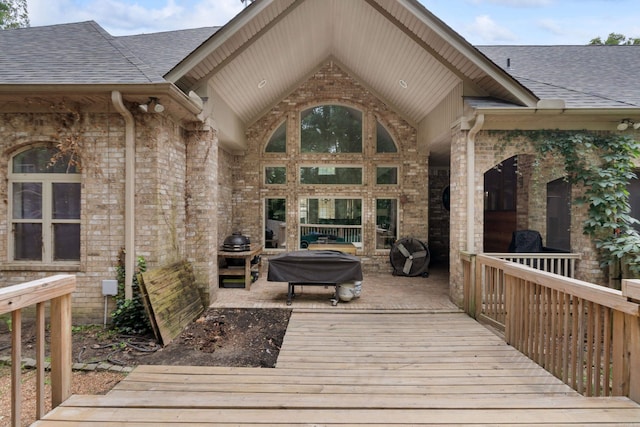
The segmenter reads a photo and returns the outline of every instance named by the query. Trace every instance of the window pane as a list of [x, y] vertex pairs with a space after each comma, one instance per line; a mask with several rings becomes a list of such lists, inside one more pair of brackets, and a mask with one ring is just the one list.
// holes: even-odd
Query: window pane
[[42, 183], [13, 183], [13, 219], [42, 219]]
[[381, 185], [398, 185], [397, 168], [395, 167], [378, 167], [376, 171], [377, 172], [376, 179], [376, 184]]
[[300, 223], [327, 224], [356, 225], [361, 225], [361, 219], [362, 203], [361, 199], [339, 199], [325, 198], [319, 199], [316, 198], [312, 199], [301, 199]]
[[273, 134], [270, 139], [268, 143], [265, 151], [268, 152], [282, 152], [282, 153], [286, 152], [286, 122], [285, 120]]
[[362, 113], [355, 109], [343, 106], [325, 105], [312, 108], [301, 112], [301, 153], [362, 153]]
[[42, 224], [24, 223], [14, 223], [14, 260], [27, 260], [42, 261]]
[[54, 236], [54, 261], [73, 260], [80, 260], [80, 224], [53, 224]]
[[286, 248], [286, 199], [265, 199], [265, 206], [266, 219], [265, 230], [265, 248]]
[[286, 167], [265, 167], [265, 183], [270, 185], [275, 184], [286, 184]]
[[80, 183], [53, 183], [53, 219], [80, 219]]
[[42, 146], [33, 148], [20, 153], [14, 156], [13, 161], [13, 173], [77, 173], [76, 165], [71, 156], [67, 155], [61, 155], [59, 150], [55, 148]]
[[345, 185], [362, 185], [362, 168], [358, 167], [300, 167], [300, 180], [301, 184], [322, 184]]
[[377, 136], [377, 153], [393, 153], [397, 152], [397, 148], [391, 136], [384, 126], [379, 122], [377, 122], [376, 134]]
[[376, 249], [390, 249], [397, 238], [397, 199], [377, 199], [376, 202]]
[[315, 199], [301, 199], [300, 204], [300, 248], [306, 248], [310, 244], [320, 241], [361, 243], [362, 239], [362, 199], [354, 199], [313, 198]]

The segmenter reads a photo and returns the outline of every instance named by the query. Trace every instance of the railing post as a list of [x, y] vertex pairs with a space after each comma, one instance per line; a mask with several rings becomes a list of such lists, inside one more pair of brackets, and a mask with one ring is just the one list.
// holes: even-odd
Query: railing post
[[483, 295], [484, 269], [484, 264], [477, 262], [477, 258], [475, 258], [474, 266], [475, 276], [473, 284], [473, 293], [474, 307], [475, 309], [472, 315], [475, 319], [479, 319], [482, 313], [483, 303]]
[[629, 356], [629, 366], [634, 368], [629, 370], [629, 398], [640, 403], [640, 369], [637, 368], [640, 367], [640, 317], [637, 316], [625, 315], [626, 331], [628, 332], [627, 349]]
[[71, 294], [66, 294], [51, 300], [51, 314], [50, 318], [51, 326], [51, 341], [56, 344], [51, 346], [51, 362], [52, 406], [54, 408], [58, 406], [71, 395], [72, 356], [71, 305]]
[[12, 386], [11, 416], [12, 426], [21, 426], [21, 405], [22, 401], [21, 386], [21, 371], [22, 365], [20, 362], [22, 357], [21, 348], [22, 322], [22, 315], [21, 310], [12, 311], [12, 348], [11, 352], [12, 362], [11, 368], [12, 374], [11, 382]]

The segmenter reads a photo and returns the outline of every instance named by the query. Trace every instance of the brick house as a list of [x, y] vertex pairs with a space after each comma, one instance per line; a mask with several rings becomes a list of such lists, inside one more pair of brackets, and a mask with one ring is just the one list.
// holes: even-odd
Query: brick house
[[[0, 31], [0, 165], [3, 221], [0, 225], [0, 284], [9, 285], [61, 272], [76, 274], [79, 282], [74, 301], [75, 317], [93, 322], [102, 318], [101, 280], [114, 278], [117, 259], [123, 249], [129, 282], [138, 256], [144, 257], [151, 268], [184, 258], [193, 263], [199, 288], [209, 301], [215, 300], [218, 286], [217, 251], [226, 236], [237, 230], [266, 246], [265, 256], [302, 247], [302, 236], [326, 232], [356, 244], [366, 272], [390, 273], [389, 249], [395, 239], [409, 235], [429, 243], [433, 261], [449, 267], [452, 300], [461, 302], [460, 251], [506, 251], [504, 235], [516, 229], [535, 229], [560, 248], [583, 253], [578, 277], [595, 281], [603, 279], [591, 243], [580, 231], [585, 212], [579, 208], [552, 210], [548, 201], [572, 197], [556, 164], [536, 170], [527, 143], [505, 141], [508, 130], [567, 129], [618, 132], [617, 125], [626, 119], [640, 122], [640, 94], [630, 70], [640, 69], [640, 46], [472, 46], [415, 0], [258, 0], [224, 26], [114, 38], [94, 22]], [[495, 176], [496, 164], [506, 172]]]

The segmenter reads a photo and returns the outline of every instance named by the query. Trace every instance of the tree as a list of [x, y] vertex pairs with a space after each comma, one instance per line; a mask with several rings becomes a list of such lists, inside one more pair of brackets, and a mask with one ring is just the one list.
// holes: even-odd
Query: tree
[[591, 40], [589, 44], [592, 45], [640, 45], [640, 38], [625, 37], [625, 35], [617, 33], [610, 33], [607, 39], [603, 41], [601, 37], [598, 37]]
[[27, 7], [27, 0], [0, 0], [0, 29], [7, 29], [25, 27], [30, 26]]

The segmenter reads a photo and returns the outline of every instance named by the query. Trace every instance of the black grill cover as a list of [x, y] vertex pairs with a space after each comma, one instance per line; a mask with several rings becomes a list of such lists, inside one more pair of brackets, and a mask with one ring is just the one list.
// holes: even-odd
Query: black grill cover
[[542, 238], [539, 232], [534, 230], [519, 230], [512, 233], [512, 239], [507, 252], [514, 253], [534, 253], [543, 252], [543, 247]]
[[277, 282], [302, 283], [341, 283], [357, 281], [362, 281], [362, 272], [360, 259], [355, 256], [346, 254], [339, 251], [325, 250], [302, 250], [280, 254], [269, 259], [269, 264], [267, 280]]

